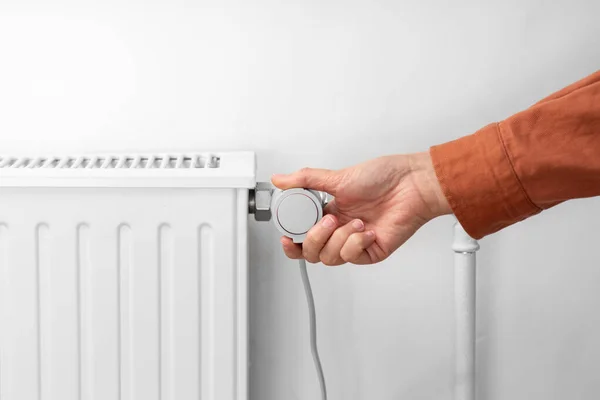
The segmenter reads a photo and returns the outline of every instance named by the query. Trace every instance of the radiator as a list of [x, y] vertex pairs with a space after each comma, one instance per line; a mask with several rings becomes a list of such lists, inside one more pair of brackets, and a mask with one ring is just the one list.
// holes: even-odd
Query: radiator
[[[250, 152], [177, 155], [113, 155], [31, 158], [0, 157], [0, 400], [248, 400], [248, 213], [254, 214], [256, 221], [272, 221], [282, 234], [301, 244], [308, 231], [321, 217], [328, 195], [301, 188], [278, 191], [268, 184], [255, 181], [255, 155]], [[477, 243], [456, 223], [453, 246], [455, 254], [455, 399], [474, 400], [476, 387], [475, 342], [475, 279]], [[309, 306], [312, 351], [324, 400], [327, 396], [316, 344], [315, 310], [305, 263], [300, 264]]]
[[255, 156], [251, 152], [211, 154], [167, 155], [107, 155], [72, 157], [25, 158], [1, 157], [0, 165], [0, 400], [246, 400], [248, 387], [247, 246], [248, 191], [255, 186]]

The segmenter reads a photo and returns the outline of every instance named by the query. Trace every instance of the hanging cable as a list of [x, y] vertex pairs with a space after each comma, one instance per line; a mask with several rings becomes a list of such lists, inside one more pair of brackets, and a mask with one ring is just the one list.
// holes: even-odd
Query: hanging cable
[[319, 355], [317, 343], [317, 336], [316, 313], [314, 299], [310, 282], [308, 275], [306, 262], [303, 258], [299, 260], [300, 266], [300, 270], [307, 301], [308, 305], [309, 317], [310, 343], [312, 356], [317, 373], [321, 391], [321, 400], [327, 400], [327, 393], [325, 379]]

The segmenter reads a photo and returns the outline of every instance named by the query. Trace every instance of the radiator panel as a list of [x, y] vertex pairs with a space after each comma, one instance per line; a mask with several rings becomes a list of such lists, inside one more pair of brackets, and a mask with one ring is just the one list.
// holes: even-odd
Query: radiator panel
[[0, 370], [0, 399], [5, 400], [60, 399], [109, 400], [113, 399], [174, 400], [199, 399], [214, 400], [246, 400], [247, 384], [247, 270], [247, 189], [159, 188], [98, 188], [2, 187], [0, 191]]

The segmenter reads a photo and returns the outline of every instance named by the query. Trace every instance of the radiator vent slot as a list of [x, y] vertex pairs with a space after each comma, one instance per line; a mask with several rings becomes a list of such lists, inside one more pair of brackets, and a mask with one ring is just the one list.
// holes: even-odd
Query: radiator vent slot
[[220, 168], [220, 157], [212, 154], [181, 154], [177, 155], [113, 155], [89, 156], [43, 157], [32, 158], [24, 157], [0, 157], [0, 168], [7, 169], [29, 168], [30, 169], [186, 169], [209, 168]]

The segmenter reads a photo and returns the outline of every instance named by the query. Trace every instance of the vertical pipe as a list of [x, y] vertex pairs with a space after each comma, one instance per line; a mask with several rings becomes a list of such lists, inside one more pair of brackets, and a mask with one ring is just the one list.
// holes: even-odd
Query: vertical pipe
[[455, 400], [475, 400], [476, 375], [475, 366], [475, 343], [476, 283], [476, 253], [479, 249], [479, 244], [465, 232], [460, 224], [456, 223], [454, 227], [454, 239], [452, 248], [455, 253], [454, 259], [455, 279], [455, 319], [456, 323], [455, 340], [456, 361], [455, 370]]

